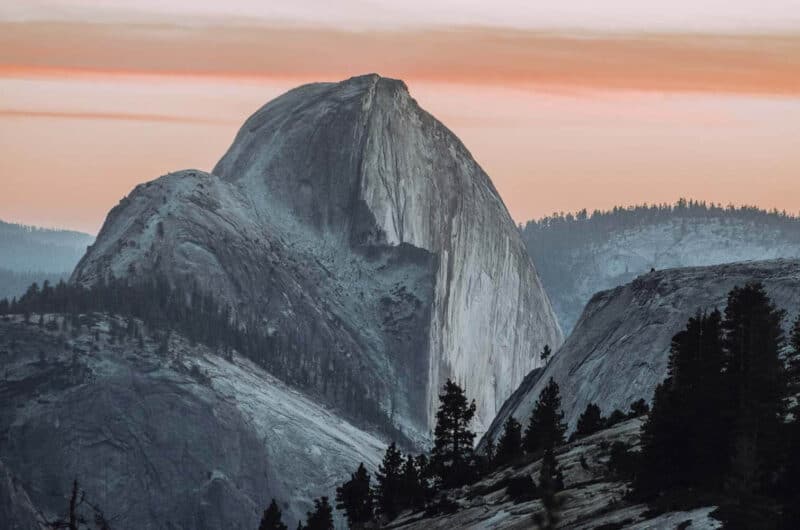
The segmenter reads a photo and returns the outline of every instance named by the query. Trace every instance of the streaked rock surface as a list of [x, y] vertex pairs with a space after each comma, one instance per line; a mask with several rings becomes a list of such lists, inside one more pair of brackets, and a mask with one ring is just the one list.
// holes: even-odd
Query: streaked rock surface
[[72, 280], [88, 284], [105, 276], [162, 273], [173, 279], [192, 279], [243, 314], [258, 315], [263, 326], [279, 335], [309, 337], [301, 353], [322, 366], [333, 358], [347, 369], [362, 370], [374, 397], [400, 427], [425, 437], [433, 422], [438, 390], [448, 376], [460, 382], [478, 402], [477, 430], [482, 431], [526, 373], [540, 364], [538, 353], [546, 343], [557, 348], [563, 336], [515, 225], [490, 180], [456, 136], [417, 105], [402, 82], [369, 74], [342, 82], [304, 85], [270, 102], [248, 119], [211, 175], [193, 170], [176, 173], [138, 187], [111, 212], [96, 242], [76, 269]]
[[800, 260], [773, 260], [702, 267], [671, 269], [643, 275], [623, 286], [596, 294], [587, 305], [574, 331], [546, 367], [527, 379], [523, 389], [517, 392], [494, 421], [488, 435], [496, 438], [502, 432], [502, 425], [511, 413], [522, 422], [527, 422], [539, 393], [551, 376], [559, 384], [566, 418], [571, 431], [575, 426], [578, 418], [589, 402], [597, 404], [606, 416], [616, 408], [627, 411], [631, 402], [641, 398], [651, 401], [656, 385], [665, 379], [671, 339], [698, 310], [724, 309], [729, 291], [750, 281], [761, 281], [774, 303], [788, 312], [785, 324], [786, 330], [800, 311]]
[[[23, 323], [21, 317], [0, 324], [3, 376], [0, 380], [0, 460], [19, 482], [36, 507], [50, 517], [64, 515], [73, 478], [77, 478], [88, 499], [117, 521], [113, 528], [209, 530], [223, 528], [249, 530], [257, 527], [261, 513], [273, 496], [282, 505], [285, 520], [292, 528], [312, 505], [312, 498], [330, 494], [363, 461], [369, 469], [376, 469], [386, 443], [365, 432], [236, 355], [230, 362], [173, 334], [167, 354], [158, 354], [158, 341], [146, 335], [142, 345], [135, 340], [108, 340], [109, 319], [103, 318], [69, 336]], [[27, 509], [19, 489], [0, 472], [0, 511], [9, 503], [19, 511]]]

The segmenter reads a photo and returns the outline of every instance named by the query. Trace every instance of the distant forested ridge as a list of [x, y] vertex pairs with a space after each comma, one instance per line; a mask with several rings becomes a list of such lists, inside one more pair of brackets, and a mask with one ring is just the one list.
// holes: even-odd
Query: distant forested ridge
[[9, 298], [21, 296], [32, 282], [42, 283], [46, 280], [55, 285], [61, 279], [67, 280], [75, 266], [86, 251], [86, 247], [94, 242], [94, 237], [88, 234], [74, 231], [42, 228], [0, 221], [0, 298]]
[[523, 238], [532, 257], [564, 331], [569, 332], [575, 325], [585, 304], [595, 292], [615, 287], [651, 270], [676, 267], [712, 265], [730, 262], [800, 256], [800, 217], [784, 211], [769, 211], [752, 206], [727, 206], [699, 201], [681, 199], [674, 204], [639, 205], [589, 213], [586, 209], [573, 213], [559, 213], [520, 225]]
[[20, 297], [33, 282], [43, 283], [45, 280], [54, 285], [62, 280], [67, 281], [72, 271], [66, 270], [60, 273], [36, 271], [25, 272], [15, 271], [0, 267], [0, 299], [6, 298]]
[[17, 272], [40, 271], [50, 273], [61, 273], [65, 271], [71, 271], [86, 251], [86, 247], [94, 242], [94, 237], [85, 233], [74, 231], [42, 228], [0, 221], [0, 267]]

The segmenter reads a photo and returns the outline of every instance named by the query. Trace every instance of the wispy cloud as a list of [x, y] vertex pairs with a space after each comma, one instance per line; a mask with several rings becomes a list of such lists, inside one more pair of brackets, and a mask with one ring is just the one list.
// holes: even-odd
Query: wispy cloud
[[0, 76], [180, 75], [187, 76], [313, 80], [340, 78], [372, 71], [409, 80], [487, 85], [555, 87], [582, 89], [800, 95], [800, 34], [771, 35], [617, 34], [565, 34], [493, 28], [435, 29], [399, 31], [345, 31], [322, 28], [274, 27], [179, 27], [168, 25], [141, 25], [32, 22], [0, 24]]
[[100, 120], [113, 120], [172, 123], [230, 124], [235, 124], [234, 120], [224, 120], [191, 116], [168, 115], [162, 114], [140, 113], [106, 112], [66, 111], [35, 110], [23, 109], [0, 109], [0, 117], [43, 118], [54, 118]]

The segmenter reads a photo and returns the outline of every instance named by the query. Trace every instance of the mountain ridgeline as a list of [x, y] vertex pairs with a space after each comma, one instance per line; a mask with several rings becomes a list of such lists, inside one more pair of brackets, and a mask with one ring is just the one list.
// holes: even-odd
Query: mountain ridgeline
[[[243, 322], [291, 345], [318, 388], [332, 371], [357, 374], [367, 390], [365, 398], [375, 401], [398, 428], [427, 438], [436, 405], [436, 389], [450, 376], [473, 391], [479, 406], [478, 429], [485, 427], [525, 373], [541, 363], [536, 353], [546, 344], [559, 346], [563, 336], [518, 231], [490, 180], [460, 141], [443, 125], [418, 106], [402, 82], [369, 74], [342, 82], [304, 85], [274, 100], [250, 117], [211, 174], [184, 170], [139, 186], [111, 211], [97, 239], [76, 268], [71, 281], [88, 286], [112, 277], [133, 279], [163, 276], [173, 284], [193, 282]], [[343, 401], [331, 396], [331, 404], [344, 407]]]
[[73, 231], [42, 228], [0, 221], [0, 298], [9, 298], [20, 296], [31, 283], [47, 280], [54, 284], [61, 279], [68, 279], [75, 266], [95, 238], [87, 234]]
[[673, 205], [645, 205], [588, 213], [585, 209], [575, 214], [558, 214], [527, 223], [522, 229], [523, 238], [532, 257], [564, 331], [568, 333], [574, 328], [586, 304], [595, 293], [627, 283], [652, 269], [713, 265], [742, 261], [800, 257], [800, 218], [783, 212], [763, 210], [755, 207], [722, 206], [682, 199]]
[[727, 294], [735, 287], [756, 281], [761, 282], [774, 303], [788, 312], [782, 324], [786, 333], [800, 312], [800, 260], [776, 260], [663, 270], [645, 274], [622, 286], [597, 293], [588, 303], [578, 324], [565, 343], [545, 367], [530, 374], [499, 412], [482, 443], [500, 436], [504, 422], [512, 416], [522, 421], [529, 415], [539, 394], [551, 377], [560, 385], [564, 395], [563, 406], [567, 423], [573, 431], [581, 414], [590, 403], [599, 404], [603, 414], [609, 415], [616, 409], [627, 410], [630, 403], [641, 399], [650, 400], [658, 384], [667, 376], [671, 339], [698, 310], [705, 311], [724, 308]]
[[94, 500], [121, 512], [127, 524], [140, 528], [253, 528], [268, 495], [280, 500], [283, 512], [295, 520], [307, 509], [330, 510], [319, 498], [361, 460], [373, 470], [380, 448], [376, 437], [394, 438], [404, 447], [423, 447], [430, 441], [441, 384], [451, 378], [469, 389], [477, 404], [473, 428], [481, 433], [525, 373], [542, 363], [535, 351], [561, 345], [562, 333], [519, 233], [487, 175], [451, 131], [416, 105], [402, 82], [368, 74], [341, 82], [304, 85], [270, 102], [248, 119], [213, 173], [186, 169], [138, 186], [110, 211], [99, 235], [75, 268], [69, 282], [32, 285], [19, 300], [1, 303], [0, 344], [6, 370], [0, 384], [0, 461], [22, 484], [32, 503], [46, 514], [57, 514], [76, 477]]

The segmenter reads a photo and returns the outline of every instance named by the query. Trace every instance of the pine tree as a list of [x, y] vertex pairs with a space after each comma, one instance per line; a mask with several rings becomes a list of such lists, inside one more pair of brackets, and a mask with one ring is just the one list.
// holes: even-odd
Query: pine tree
[[314, 500], [314, 510], [310, 512], [307, 512], [307, 521], [304, 530], [334, 530], [332, 510], [327, 497], [324, 496]]
[[475, 433], [468, 429], [476, 411], [475, 401], [468, 403], [464, 390], [460, 386], [448, 379], [444, 386], [443, 393], [439, 395], [440, 405], [436, 415], [437, 423], [434, 432], [434, 446], [431, 457], [431, 465], [443, 488], [449, 488], [462, 486], [473, 479], [476, 469], [473, 452], [473, 445]]
[[536, 515], [534, 519], [539, 528], [550, 530], [557, 527], [559, 520], [559, 510], [561, 503], [556, 494], [564, 488], [564, 484], [562, 472], [558, 467], [553, 448], [547, 448], [544, 453], [540, 470], [539, 481], [539, 486], [544, 512]]
[[400, 501], [402, 482], [401, 477], [402, 473], [403, 457], [401, 452], [396, 448], [396, 444], [393, 442], [387, 448], [382, 462], [376, 475], [376, 480], [377, 484], [375, 494], [375, 498], [378, 512], [390, 520], [396, 516], [400, 509]]
[[779, 467], [780, 441], [785, 384], [782, 362], [778, 355], [785, 341], [781, 324], [786, 312], [776, 308], [766, 294], [763, 285], [759, 283], [750, 283], [741, 288], [734, 288], [729, 295], [723, 323], [727, 358], [726, 375], [730, 382], [732, 411], [731, 417], [735, 419], [731, 475], [728, 484], [729, 490], [741, 495], [746, 495], [764, 486]]
[[423, 505], [434, 499], [433, 498], [435, 491], [432, 484], [432, 472], [429, 460], [425, 454], [421, 454], [416, 457], [415, 462], [418, 472], [420, 480], [421, 491], [423, 496]]
[[274, 498], [273, 498], [270, 504], [263, 514], [258, 530], [287, 530], [287, 526], [282, 521], [282, 513]]
[[486, 473], [490, 471], [495, 468], [498, 463], [496, 459], [497, 449], [496, 445], [492, 437], [488, 435], [485, 445], [483, 453], [483, 469], [482, 473]]
[[514, 460], [522, 454], [522, 433], [521, 425], [513, 416], [509, 416], [504, 425], [504, 430], [499, 440], [495, 458], [496, 465], [501, 465], [506, 464]]
[[344, 511], [350, 527], [354, 529], [362, 528], [364, 524], [372, 520], [373, 516], [373, 506], [372, 493], [370, 483], [370, 477], [362, 461], [359, 466], [356, 472], [352, 474], [350, 480], [346, 482], [336, 490], [336, 508]]
[[672, 486], [678, 482], [678, 478], [674, 476], [682, 465], [675, 456], [676, 448], [681, 446], [685, 441], [679, 428], [677, 417], [679, 409], [670, 388], [671, 381], [669, 377], [664, 383], [658, 385], [654, 393], [653, 404], [651, 412], [641, 429], [641, 466], [634, 483], [634, 489], [638, 496], [648, 498], [656, 493]]
[[415, 510], [424, 506], [425, 502], [425, 493], [423, 487], [420, 471], [413, 456], [409, 454], [404, 462], [401, 480], [401, 504], [404, 509], [410, 509]]
[[642, 467], [636, 486], [638, 492], [646, 496], [672, 488], [698, 486], [713, 488], [719, 487], [728, 464], [728, 422], [724, 413], [726, 398], [723, 368], [723, 347], [720, 312], [715, 311], [707, 315], [698, 313], [687, 322], [686, 328], [672, 338], [667, 379], [656, 390], [652, 411], [642, 428]]
[[603, 429], [606, 420], [603, 418], [599, 407], [593, 403], [589, 403], [584, 411], [578, 420], [575, 433], [577, 437], [582, 437], [590, 435]]
[[560, 390], [557, 384], [551, 377], [539, 396], [533, 410], [523, 438], [523, 445], [526, 452], [533, 453], [539, 450], [552, 448], [564, 442], [564, 435], [566, 431], [566, 426], [563, 420], [564, 416], [561, 406]]
[[629, 410], [628, 417], [630, 418], [634, 418], [642, 416], [648, 414], [650, 409], [649, 404], [643, 399], [639, 399], [631, 403]]
[[550, 349], [549, 345], [545, 345], [540, 355], [541, 360], [546, 364], [548, 360], [552, 353], [551, 349]]

